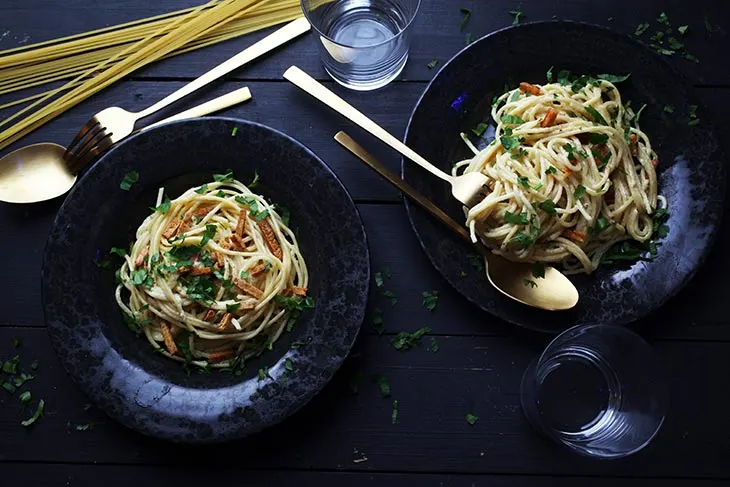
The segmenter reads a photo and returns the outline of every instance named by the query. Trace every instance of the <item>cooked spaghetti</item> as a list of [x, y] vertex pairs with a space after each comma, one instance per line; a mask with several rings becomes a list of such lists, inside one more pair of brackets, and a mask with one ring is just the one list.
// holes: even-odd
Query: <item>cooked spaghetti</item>
[[630, 240], [648, 244], [656, 228], [651, 216], [660, 208], [665, 213], [666, 201], [657, 194], [656, 155], [647, 136], [638, 126], [641, 109], [637, 114], [627, 105], [623, 105], [619, 91], [609, 79], [620, 78], [604, 75], [596, 78], [584, 76], [572, 82], [565, 80], [540, 86], [525, 83], [495, 99], [490, 115], [496, 124], [495, 139], [480, 152], [461, 134], [475, 154], [473, 158], [456, 163], [453, 175], [479, 171], [491, 178], [489, 195], [482, 201], [468, 210], [466, 224], [475, 243], [479, 238], [496, 253], [514, 261], [536, 263], [561, 264], [567, 272], [591, 272], [596, 269], [605, 253], [618, 242]]
[[284, 330], [291, 327], [302, 310], [313, 307], [313, 299], [307, 296], [308, 272], [294, 233], [287, 227], [288, 211], [277, 208], [236, 180], [229, 174], [215, 176], [215, 181], [190, 189], [174, 200], [163, 199], [163, 187], [159, 192], [156, 210], [145, 219], [137, 230], [136, 239], [119, 272], [120, 282], [116, 290], [116, 300], [132, 327], [143, 332], [153, 347], [170, 358], [204, 367], [225, 367], [240, 366], [242, 360], [270, 348]]

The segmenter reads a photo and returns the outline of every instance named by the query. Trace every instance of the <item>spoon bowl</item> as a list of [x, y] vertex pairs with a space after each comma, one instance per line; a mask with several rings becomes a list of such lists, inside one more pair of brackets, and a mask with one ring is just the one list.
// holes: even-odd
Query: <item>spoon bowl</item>
[[49, 200], [64, 194], [71, 189], [77, 178], [68, 168], [63, 158], [66, 149], [62, 146], [54, 143], [39, 143], [20, 148], [0, 158], [0, 201], [9, 203], [24, 204]]

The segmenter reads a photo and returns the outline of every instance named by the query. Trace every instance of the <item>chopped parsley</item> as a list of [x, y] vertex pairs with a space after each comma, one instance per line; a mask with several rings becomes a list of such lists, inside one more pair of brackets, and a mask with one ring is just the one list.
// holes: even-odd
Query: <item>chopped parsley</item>
[[405, 351], [420, 345], [422, 337], [427, 333], [431, 332], [433, 330], [428, 327], [423, 327], [412, 333], [406, 332], [399, 332], [391, 341], [391, 343], [396, 350]]
[[214, 279], [207, 275], [199, 275], [181, 280], [186, 287], [185, 291], [188, 297], [192, 300], [207, 303], [214, 301], [217, 291], [217, 285]]
[[538, 208], [544, 211], [548, 214], [550, 215], [554, 215], [556, 214], [555, 203], [551, 200], [546, 200], [538, 204]]
[[171, 205], [171, 201], [169, 197], [165, 196], [164, 200], [163, 201], [159, 206], [152, 208], [155, 211], [162, 212], [160, 213], [165, 213], [169, 210]]
[[517, 179], [518, 184], [519, 184], [524, 187], [529, 187], [529, 178], [525, 176], [519, 176]]
[[573, 194], [576, 199], [579, 199], [584, 197], [586, 193], [586, 187], [582, 185], [578, 185], [574, 191], [574, 194]]
[[239, 302], [234, 302], [236, 303], [226, 304], [226, 312], [231, 313], [233, 313], [237, 311], [240, 307], [241, 303]]
[[266, 366], [259, 369], [258, 370], [257, 378], [259, 382], [268, 378], [273, 380], [269, 373], [269, 368], [270, 367]]
[[471, 129], [471, 132], [478, 137], [479, 137], [483, 136], [486, 131], [488, 127], [487, 123], [481, 122], [476, 127]]
[[611, 225], [610, 220], [600, 215], [596, 220], [593, 226], [588, 228], [588, 233], [591, 235], [596, 236], [600, 234], [604, 229]]
[[238, 131], [238, 127], [235, 127], [232, 129], [231, 136], [236, 136], [236, 135]]
[[394, 400], [393, 403], [393, 407], [391, 417], [392, 424], [397, 424], [399, 406], [398, 401], [399, 400]]
[[127, 191], [129, 191], [133, 185], [139, 180], [139, 173], [136, 171], [131, 171], [125, 174], [120, 184], [120, 189]]
[[464, 15], [463, 16], [460, 26], [460, 31], [463, 31], [466, 26], [471, 18], [472, 14], [471, 10], [466, 8], [460, 8], [460, 12]]
[[391, 387], [389, 383], [388, 377], [382, 374], [375, 374], [371, 377], [374, 382], [378, 384], [380, 391], [382, 397], [389, 397], [391, 394]]
[[398, 301], [396, 295], [392, 291], [388, 290], [387, 290], [383, 292], [383, 296], [389, 299], [392, 306], [396, 305]]
[[247, 187], [250, 188], [254, 188], [258, 185], [259, 179], [259, 175], [257, 171], [255, 169], [254, 171], [254, 176], [251, 182], [249, 183]]
[[525, 211], [519, 214], [515, 214], [505, 210], [504, 217], [505, 222], [512, 224], [523, 225], [528, 224], [530, 220], [528, 215]]
[[669, 20], [667, 15], [665, 12], [661, 12], [659, 16], [656, 20], [658, 23], [666, 26], [670, 26]]
[[518, 25], [520, 22], [521, 17], [525, 16], [524, 15], [520, 8], [516, 10], [510, 11], [509, 14], [513, 16], [513, 20], [512, 25]]
[[110, 254], [114, 254], [118, 256], [124, 258], [127, 254], [127, 253], [126, 249], [116, 247], [112, 247], [110, 251]]
[[21, 393], [18, 398], [21, 403], [21, 404], [25, 404], [29, 403], [32, 399], [32, 395], [30, 391], [26, 391], [22, 393]]
[[206, 226], [200, 243], [200, 247], [204, 247], [215, 235], [218, 227], [214, 224], [210, 224]]
[[510, 151], [520, 145], [522, 139], [509, 135], [504, 135], [500, 137], [500, 142], [506, 151]]
[[523, 282], [526, 287], [530, 287], [534, 288], [537, 287], [537, 283], [535, 281], [528, 279], [523, 279]]
[[545, 172], [545, 174], [555, 174], [557, 173], [557, 169], [553, 166], [550, 166]]
[[287, 331], [291, 331], [294, 325], [303, 311], [310, 309], [314, 309], [315, 305], [314, 300], [311, 296], [302, 297], [298, 296], [287, 297], [279, 295], [274, 296], [274, 301], [283, 306], [290, 314], [286, 327]]
[[21, 426], [27, 427], [33, 425], [42, 415], [44, 410], [45, 402], [43, 399], [40, 399], [37, 405], [33, 415], [28, 419], [21, 422]]
[[589, 106], [584, 106], [584, 108], [589, 115], [591, 116], [594, 123], [599, 123], [599, 124], [608, 126], [609, 125], [599, 112], [594, 108]]
[[546, 78], [548, 83], [552, 83], [553, 79], [553, 66], [551, 66], [546, 73]]
[[197, 189], [193, 191], [198, 194], [204, 194], [206, 191], [207, 193], [208, 186], [207, 184], [204, 184]]
[[698, 124], [699, 122], [699, 118], [697, 118], [697, 114], [696, 113], [698, 106], [696, 105], [689, 105], [688, 109], [689, 111], [689, 117], [688, 126], [694, 126]]
[[222, 190], [220, 190], [216, 192], [215, 196], [219, 198], [224, 198], [226, 197], [226, 193]]
[[470, 425], [474, 425], [479, 419], [479, 417], [470, 413], [465, 414], [465, 418], [466, 422]]
[[433, 59], [433, 60], [426, 64], [427, 68], [430, 70], [436, 68], [439, 62], [437, 59]]
[[430, 292], [426, 291], [422, 292], [423, 301], [423, 305], [427, 310], [432, 311], [436, 308], [438, 301], [438, 291], [434, 290]]
[[214, 181], [224, 183], [228, 183], [233, 181], [234, 177], [232, 170], [229, 169], [228, 168], [224, 174], [215, 174], [213, 175]]
[[510, 124], [512, 125], [523, 124], [525, 123], [523, 119], [518, 116], [515, 116], [510, 114], [506, 114], [501, 116], [501, 122], [504, 124]]
[[439, 351], [439, 347], [438, 343], [434, 337], [430, 337], [430, 341], [429, 342], [430, 344], [428, 350], [434, 353], [435, 353]]
[[290, 372], [295, 370], [295, 366], [291, 359], [287, 357], [284, 362], [285, 371], [286, 370]]
[[608, 142], [609, 138], [608, 134], [603, 134], [590, 132], [589, 134], [588, 132], [588, 139], [589, 143], [599, 145], [605, 144]]
[[248, 206], [252, 213], [253, 218], [257, 221], [261, 221], [269, 215], [269, 210], [265, 209], [260, 211], [258, 203], [256, 199], [252, 196], [235, 196], [235, 201], [242, 205]]
[[559, 84], [564, 85], [570, 84], [571, 71], [567, 70], [560, 70], [557, 76], [557, 80]]
[[634, 35], [639, 36], [643, 35], [649, 28], [650, 26], [651, 25], [647, 22], [637, 25], [637, 26], [635, 30]]

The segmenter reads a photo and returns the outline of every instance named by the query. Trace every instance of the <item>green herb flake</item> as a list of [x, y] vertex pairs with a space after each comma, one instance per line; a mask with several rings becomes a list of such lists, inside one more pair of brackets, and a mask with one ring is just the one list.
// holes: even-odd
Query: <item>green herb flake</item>
[[4, 362], [2, 367], [2, 371], [7, 374], [16, 374], [18, 369], [18, 364], [20, 359], [20, 355], [15, 355], [12, 359]]
[[465, 414], [465, 418], [466, 422], [470, 425], [474, 425], [479, 419], [479, 417], [470, 413]]
[[468, 45], [472, 43], [473, 42], [473, 38], [471, 33], [467, 33], [465, 37], [465, 44]]
[[269, 374], [269, 368], [270, 367], [266, 366], [258, 369], [257, 378], [259, 382], [268, 378], [273, 380], [271, 376]]
[[382, 273], [378, 271], [374, 273], [374, 280], [377, 288], [382, 288], [384, 284]]
[[163, 201], [159, 206], [152, 208], [153, 211], [156, 211], [164, 214], [165, 213], [169, 210], [171, 205], [171, 201], [169, 197], [165, 196], [165, 197]]
[[286, 370], [290, 372], [295, 370], [295, 366], [294, 364], [290, 358], [286, 358], [284, 362], [285, 371]]
[[624, 82], [630, 78], [631, 73], [625, 75], [603, 74], [596, 75], [596, 79], [610, 82], [614, 84]]
[[21, 422], [21, 426], [27, 427], [33, 425], [42, 415], [44, 410], [45, 402], [43, 399], [40, 399], [38, 403], [34, 413], [31, 418], [28, 419]]
[[509, 242], [516, 242], [524, 247], [528, 247], [534, 244], [535, 240], [533, 237], [523, 232], [518, 232]]
[[126, 249], [116, 247], [112, 247], [109, 254], [113, 254], [123, 258], [127, 255], [127, 253]]
[[231, 313], [233, 313], [237, 311], [240, 307], [241, 303], [239, 302], [234, 302], [236, 303], [226, 304], [226, 312]]
[[515, 214], [508, 211], [505, 211], [504, 215], [504, 219], [506, 223], [521, 225], [525, 225], [529, 223], [529, 215], [525, 212], [519, 214]]
[[589, 143], [593, 144], [598, 145], [606, 144], [609, 139], [609, 135], [605, 134], [591, 132], [589, 133], [588, 134], [588, 139]]
[[557, 169], [553, 166], [551, 165], [545, 172], [545, 174], [555, 174], [557, 173]]
[[206, 225], [200, 244], [200, 247], [204, 247], [215, 235], [217, 230], [217, 225], [213, 224]]
[[438, 59], [434, 59], [425, 65], [430, 70], [432, 70], [437, 67], [438, 63], [439, 63]]
[[474, 135], [478, 137], [482, 137], [486, 131], [488, 127], [487, 123], [481, 122], [475, 128], [471, 129], [471, 131]]
[[434, 290], [430, 292], [425, 290], [422, 294], [423, 300], [423, 305], [426, 309], [430, 311], [434, 311], [437, 305], [438, 301], [438, 291]]
[[566, 85], [571, 84], [570, 80], [571, 74], [572, 73], [568, 70], [561, 70], [558, 72], [557, 79], [558, 83], [562, 85]]
[[520, 8], [516, 10], [510, 11], [509, 14], [513, 16], [513, 20], [512, 25], [518, 25], [520, 22], [521, 17], [524, 17], [524, 15]]
[[464, 8], [460, 8], [460, 12], [464, 15], [463, 16], [460, 26], [460, 30], [461, 32], [465, 28], [469, 21], [472, 15], [472, 13], [470, 9]]
[[667, 15], [665, 12], [661, 12], [659, 16], [656, 20], [659, 23], [666, 26], [670, 26], [670, 23]]
[[537, 287], [537, 283], [535, 281], [528, 279], [523, 279], [523, 282], [526, 287], [530, 287], [535, 288]]
[[382, 374], [375, 374], [371, 377], [374, 382], [376, 382], [379, 387], [381, 395], [383, 398], [391, 396], [391, 388], [388, 377]]
[[438, 352], [439, 351], [439, 347], [438, 343], [434, 337], [430, 337], [429, 345], [428, 350], [434, 353]]
[[650, 26], [651, 25], [647, 22], [637, 25], [637, 26], [635, 30], [634, 35], [639, 36], [643, 35], [649, 28]]
[[584, 106], [584, 108], [588, 114], [592, 117], [592, 120], [596, 123], [607, 126], [609, 125], [603, 117], [595, 108], [588, 106]]
[[506, 124], [514, 125], [523, 124], [525, 123], [523, 119], [518, 116], [515, 116], [510, 114], [506, 114], [501, 116], [501, 123]]
[[688, 125], [690, 126], [694, 126], [698, 124], [699, 123], [699, 119], [697, 118], [697, 114], [696, 114], [698, 107], [697, 105], [689, 105], [688, 109], [689, 113], [689, 118]]
[[519, 184], [524, 187], [528, 188], [529, 186], [529, 178], [525, 176], [519, 176], [517, 179], [518, 184]]
[[610, 220], [600, 215], [596, 220], [593, 226], [588, 228], [588, 232], [590, 235], [597, 236], [606, 228], [611, 224]]
[[398, 419], [398, 415], [399, 405], [398, 400], [394, 400], [393, 403], [393, 407], [391, 416], [391, 420], [392, 424], [396, 424]]
[[203, 185], [193, 191], [198, 194], [202, 194], [206, 193], [208, 189], [208, 185], [207, 184], [203, 184]]
[[237, 128], [239, 127], [235, 127], [232, 129], [231, 136], [236, 136], [239, 129]]
[[551, 200], [544, 200], [544, 201], [538, 204], [538, 208], [550, 215], [554, 215], [556, 214], [555, 203]]
[[578, 185], [574, 191], [574, 194], [573, 194], [576, 199], [579, 199], [584, 197], [586, 193], [586, 187], [582, 185]]
[[94, 425], [93, 423], [85, 423], [83, 424], [78, 424], [74, 425], [74, 429], [77, 431], [88, 431], [93, 429]]
[[233, 181], [234, 177], [233, 173], [231, 169], [227, 169], [225, 173], [223, 174], [215, 174], [213, 175], [214, 181], [224, 183], [229, 183]]
[[32, 396], [31, 392], [27, 391], [26, 391], [22, 393], [21, 393], [18, 398], [21, 404], [25, 404], [24, 405], [28, 403], [32, 400]]
[[396, 350], [403, 351], [409, 350], [421, 344], [421, 339], [426, 333], [430, 333], [432, 329], [428, 327], [423, 327], [412, 333], [406, 332], [399, 332], [391, 341], [391, 343]]
[[686, 32], [688, 28], [688, 25], [682, 25], [677, 28], [677, 31], [682, 35], [684, 35]]
[[119, 188], [125, 191], [129, 191], [134, 184], [139, 181], [139, 173], [136, 171], [131, 171], [125, 174], [120, 184]]
[[16, 392], [17, 388], [12, 384], [8, 382], [4, 382], [2, 385], [3, 389], [5, 389], [9, 394], [13, 394]]
[[546, 78], [548, 83], [552, 83], [553, 79], [553, 66], [552, 66], [547, 70], [546, 74]]

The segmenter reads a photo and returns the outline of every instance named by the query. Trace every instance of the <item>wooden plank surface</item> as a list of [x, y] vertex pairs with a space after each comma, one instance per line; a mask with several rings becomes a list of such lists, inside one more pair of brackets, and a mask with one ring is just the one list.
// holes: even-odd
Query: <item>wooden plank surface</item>
[[[725, 415], [727, 391], [715, 375], [730, 368], [730, 357], [725, 343], [658, 341], [652, 342], [671, 379], [672, 404], [664, 426], [650, 447], [630, 458], [610, 463], [576, 457], [539, 437], [526, 422], [519, 405], [519, 382], [524, 369], [545, 344], [543, 339], [435, 336], [440, 350], [435, 353], [422, 349], [399, 352], [388, 343], [390, 336], [362, 336], [347, 363], [326, 388], [298, 413], [279, 425], [250, 438], [219, 446], [185, 447], [151, 440], [121, 427], [96, 410], [84, 411], [85, 400], [55, 359], [44, 329], [0, 328], [0, 351], [5, 358], [19, 352], [24, 368], [34, 359], [41, 358], [35, 379], [26, 386], [35, 396], [46, 400], [46, 415], [32, 428], [22, 428], [19, 423], [31, 413], [20, 408], [17, 397], [0, 390], [0, 432], [0, 460], [7, 462], [97, 463], [183, 466], [194, 458], [197, 465], [212, 463], [239, 468], [297, 469], [520, 474], [727, 478], [726, 453], [730, 448], [730, 438], [722, 432], [730, 429], [730, 416]], [[383, 398], [371, 377], [375, 373], [388, 376], [393, 396]], [[392, 402], [399, 399], [398, 424], [391, 423]], [[77, 431], [66, 422], [74, 424], [96, 423], [91, 431]], [[421, 324], [417, 316], [398, 328], [410, 329]], [[480, 417], [472, 427], [464, 419], [466, 412]], [[23, 341], [19, 348], [12, 348], [13, 337]]]
[[[438, 0], [424, 0], [413, 31], [411, 60], [401, 79], [421, 81], [430, 79], [435, 72], [425, 66], [435, 58], [442, 64], [465, 46], [466, 35], [471, 34], [474, 39], [512, 24], [513, 16], [508, 12], [519, 9], [524, 13], [523, 21], [562, 19], [581, 21], [608, 26], [619, 32], [633, 34], [638, 23], [651, 22], [652, 28], [641, 38], [648, 43], [650, 35], [660, 27], [654, 21], [663, 10], [675, 26], [686, 24], [690, 26], [684, 42], [702, 61], [698, 64], [678, 59], [673, 62], [685, 74], [701, 83], [713, 85], [730, 84], [730, 66], [725, 61], [727, 55], [725, 47], [730, 29], [730, 3], [716, 0], [697, 0], [690, 2], [675, 2], [670, 0], [597, 2], [582, 0], [565, 0], [558, 2], [547, 2], [543, 0], [523, 0], [519, 2], [472, 0], [457, 2]], [[186, 0], [103, 2], [99, 0], [69, 0], [62, 2], [54, 0], [5, 0], [0, 7], [0, 49], [14, 47], [20, 43], [37, 42], [188, 7], [201, 2]], [[138, 74], [143, 77], [192, 78], [226, 59], [266, 33], [258, 33], [243, 39], [236, 39], [214, 48], [173, 59]], [[286, 68], [294, 63], [322, 80], [327, 77], [319, 62], [316, 42], [312, 35], [288, 48], [240, 72], [235, 76], [250, 79], [279, 79]], [[469, 8], [473, 14], [468, 24], [460, 31], [463, 15], [459, 8]], [[704, 12], [708, 14], [714, 32], [707, 33], [703, 20]]]

